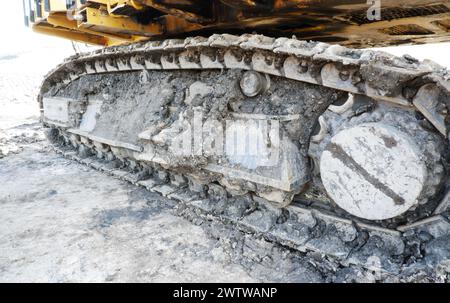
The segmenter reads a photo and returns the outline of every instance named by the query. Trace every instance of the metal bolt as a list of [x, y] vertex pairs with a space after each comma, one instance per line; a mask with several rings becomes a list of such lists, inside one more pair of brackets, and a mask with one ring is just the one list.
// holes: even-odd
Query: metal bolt
[[249, 97], [254, 97], [266, 90], [268, 85], [266, 78], [259, 73], [254, 71], [248, 71], [243, 74], [243, 75], [240, 82], [240, 87], [244, 95], [248, 96]]
[[247, 53], [246, 55], [245, 53], [243, 60], [244, 58], [244, 63], [246, 64], [250, 64], [252, 61], [252, 55]]
[[169, 63], [173, 63], [175, 59], [175, 54], [171, 53], [173, 54], [168, 54], [170, 55], [166, 57], [166, 58]]
[[265, 56], [265, 63], [268, 65], [272, 65], [274, 61], [275, 60], [271, 57], [267, 56], [266, 58]]
[[302, 61], [300, 64], [299, 71], [302, 73], [306, 73], [308, 71], [309, 67], [307, 62], [306, 61]]
[[353, 75], [352, 80], [352, 84], [355, 85], [361, 82], [362, 82], [362, 80], [361, 76], [359, 72], [355, 72]]
[[448, 112], [447, 107], [445, 104], [441, 103], [437, 105], [436, 108], [437, 113], [441, 115], [447, 115]]
[[349, 79], [350, 75], [349, 71], [341, 71], [339, 75], [341, 80], [343, 81], [347, 81]]

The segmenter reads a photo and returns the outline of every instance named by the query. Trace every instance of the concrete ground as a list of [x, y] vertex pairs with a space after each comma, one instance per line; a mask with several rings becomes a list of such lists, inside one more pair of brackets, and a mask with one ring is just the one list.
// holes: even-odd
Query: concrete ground
[[171, 214], [172, 202], [166, 199], [67, 160], [44, 149], [40, 143], [24, 148], [21, 152], [7, 156], [0, 160], [0, 258], [0, 282], [67, 282], [78, 281], [89, 282], [118, 281], [141, 282], [246, 282], [255, 281], [239, 266], [226, 261], [217, 242], [209, 239], [202, 228]]

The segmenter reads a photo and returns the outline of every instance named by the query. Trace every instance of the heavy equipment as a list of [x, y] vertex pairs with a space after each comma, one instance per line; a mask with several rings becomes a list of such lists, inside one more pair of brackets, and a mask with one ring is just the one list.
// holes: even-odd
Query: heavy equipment
[[301, 251], [316, 251], [351, 263], [366, 264], [372, 256], [379, 258], [383, 269], [401, 268], [410, 260], [425, 260], [425, 249], [430, 259], [421, 264], [428, 269], [429, 261], [441, 264], [450, 256], [431, 246], [449, 236], [449, 194], [448, 190], [450, 75], [446, 69], [430, 61], [420, 61], [409, 56], [397, 57], [367, 48], [394, 45], [450, 41], [450, 1], [417, 0], [409, 1], [377, 0], [82, 0], [69, 1], [47, 0], [24, 0], [25, 22], [38, 32], [105, 47], [90, 53], [75, 55], [51, 71], [43, 81], [38, 99], [48, 136], [58, 150], [69, 157], [180, 201], [206, 218], [212, 216]]

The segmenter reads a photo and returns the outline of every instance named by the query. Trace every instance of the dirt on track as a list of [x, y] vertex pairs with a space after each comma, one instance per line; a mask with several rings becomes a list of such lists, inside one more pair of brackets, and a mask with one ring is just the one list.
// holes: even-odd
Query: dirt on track
[[[39, 118], [39, 110], [35, 97], [43, 76], [53, 65], [50, 59], [48, 68], [33, 74], [5, 71], [0, 60], [0, 223], [0, 282], [324, 282], [427, 281], [428, 277], [425, 272], [404, 280], [397, 277], [379, 278], [378, 273], [355, 266], [344, 266], [319, 254], [295, 252], [265, 240], [258, 236], [244, 233], [222, 226], [216, 222], [185, 220], [180, 214], [175, 202], [66, 159], [52, 151], [44, 137]], [[20, 56], [7, 59], [11, 68], [20, 64]]]
[[[160, 196], [135, 187], [65, 159], [49, 149], [39, 122], [39, 111], [35, 97], [37, 88], [40, 84], [44, 71], [38, 71], [34, 74], [0, 72], [0, 222], [0, 282], [101, 282], [105, 281], [124, 282], [251, 282], [259, 280], [250, 276], [241, 265], [231, 262], [218, 242], [207, 235], [202, 227], [196, 226], [172, 213], [173, 202]], [[10, 65], [20, 64], [20, 57], [16, 57], [17, 62], [6, 62]]]
[[252, 235], [239, 232], [211, 222], [197, 221], [191, 222], [179, 215], [176, 202], [66, 159], [52, 150], [46, 140], [39, 119], [39, 111], [35, 96], [44, 72], [35, 75], [5, 74], [0, 72], [0, 223], [0, 282], [312, 282], [373, 281], [374, 276], [357, 268], [343, 268], [336, 271], [335, 264], [324, 263], [321, 256], [302, 256]]
[[193, 223], [177, 215], [177, 202], [165, 198], [66, 159], [52, 151], [42, 137], [39, 124], [17, 127], [34, 130], [37, 134], [32, 143], [22, 144], [23, 135], [6, 141], [19, 148], [0, 159], [0, 246], [0, 282], [314, 282], [373, 281], [374, 276], [357, 268], [345, 268], [335, 271], [331, 263], [329, 269], [320, 256], [302, 256], [252, 235], [246, 235], [217, 224], [201, 221]]
[[[193, 223], [177, 215], [176, 202], [170, 200], [67, 159], [52, 151], [39, 121], [39, 110], [35, 97], [45, 72], [51, 68], [50, 59], [48, 69], [37, 70], [33, 74], [2, 69], [5, 62], [0, 62], [0, 223], [0, 282], [317, 282], [361, 279], [366, 282], [367, 276], [356, 277], [353, 271], [342, 271], [342, 275], [330, 276], [311, 264], [309, 259], [304, 259], [271, 243], [205, 222]], [[19, 55], [6, 63], [11, 67], [22, 63]]]

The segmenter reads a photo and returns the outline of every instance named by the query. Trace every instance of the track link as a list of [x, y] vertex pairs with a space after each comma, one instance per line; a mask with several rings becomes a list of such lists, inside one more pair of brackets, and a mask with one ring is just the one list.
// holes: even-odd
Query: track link
[[[229, 228], [259, 237], [286, 248], [303, 253], [311, 253], [321, 255], [345, 267], [356, 265], [371, 271], [376, 271], [385, 278], [390, 276], [403, 277], [414, 276], [419, 272], [427, 274], [431, 279], [442, 279], [442, 275], [446, 276], [448, 255], [432, 252], [425, 256], [424, 249], [429, 244], [447, 239], [450, 228], [449, 214], [435, 215], [422, 221], [395, 229], [389, 229], [341, 218], [329, 213], [316, 209], [308, 209], [300, 205], [291, 205], [284, 209], [273, 208], [270, 203], [261, 200], [254, 202], [250, 196], [218, 200], [218, 195], [190, 191], [187, 184], [181, 185], [172, 179], [161, 177], [162, 173], [170, 174], [170, 172], [158, 171], [142, 180], [141, 171], [134, 166], [126, 163], [120, 168], [115, 168], [106, 160], [91, 156], [80, 155], [79, 150], [61, 142], [52, 146], [53, 150], [66, 158], [80, 163], [118, 179], [125, 181], [178, 202], [176, 207], [177, 213], [195, 224], [201, 224], [205, 221], [222, 223]], [[217, 184], [211, 184], [211, 189], [215, 188]], [[86, 153], [91, 155], [94, 150]]]

